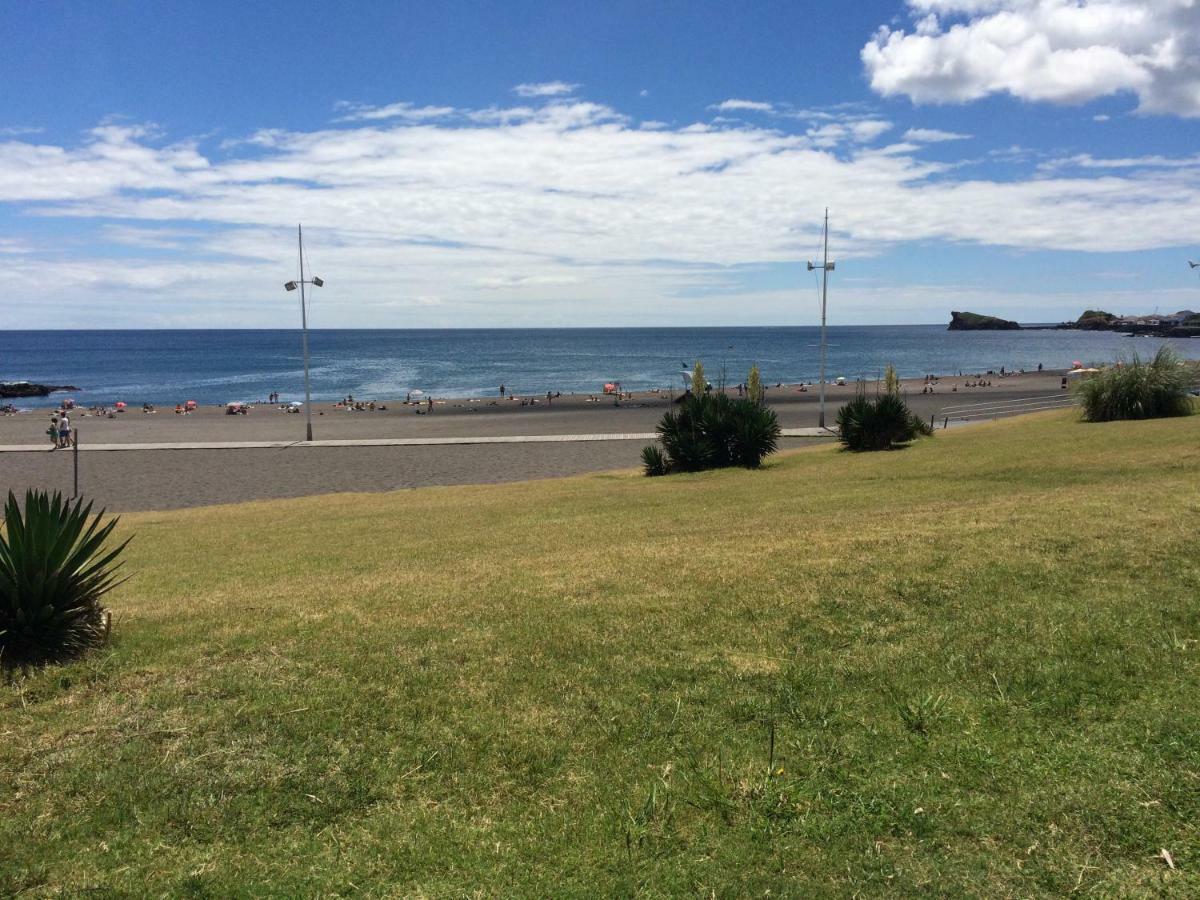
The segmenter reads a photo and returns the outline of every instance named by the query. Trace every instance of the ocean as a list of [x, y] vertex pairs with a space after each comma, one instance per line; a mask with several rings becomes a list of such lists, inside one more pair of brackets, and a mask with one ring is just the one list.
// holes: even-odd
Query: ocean
[[[598, 393], [605, 382], [618, 381], [631, 390], [680, 386], [682, 369], [700, 358], [711, 381], [742, 382], [751, 364], [758, 364], [765, 383], [815, 381], [819, 365], [819, 328], [813, 327], [316, 330], [309, 332], [313, 399], [396, 399], [415, 389], [438, 396], [465, 397], [495, 395], [501, 383], [516, 394]], [[160, 330], [62, 331], [0, 331], [0, 380], [76, 385], [75, 399], [82, 403], [172, 404], [191, 399], [203, 404], [262, 400], [275, 391], [285, 400], [303, 399], [302, 339], [298, 330]], [[903, 377], [1007, 369], [1068, 368], [1074, 360], [1097, 364], [1132, 355], [1151, 356], [1164, 341], [1156, 338], [1132, 338], [1113, 333], [1045, 330], [977, 332], [950, 332], [943, 325], [843, 326], [828, 329], [828, 377], [875, 379], [890, 362]], [[1200, 358], [1200, 338], [1169, 341], [1185, 357]]]

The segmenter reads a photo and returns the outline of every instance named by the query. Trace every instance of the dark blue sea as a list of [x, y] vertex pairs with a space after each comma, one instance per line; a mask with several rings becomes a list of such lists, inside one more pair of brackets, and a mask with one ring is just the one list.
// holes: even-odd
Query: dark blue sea
[[[758, 364], [766, 383], [816, 380], [819, 361], [819, 329], [815, 327], [424, 330], [321, 330], [310, 332], [313, 399], [332, 400], [344, 397], [394, 399], [418, 389], [438, 396], [493, 396], [501, 383], [518, 394], [599, 392], [605, 382], [616, 380], [632, 390], [681, 385], [680, 370], [702, 358], [709, 379], [716, 382], [723, 368], [730, 384], [744, 380], [751, 364]], [[202, 404], [260, 400], [277, 390], [285, 400], [303, 399], [301, 334], [290, 330], [118, 330], [109, 331], [0, 331], [0, 380], [77, 385], [76, 400], [86, 403], [174, 403], [193, 398]], [[1042, 330], [1011, 332], [949, 332], [943, 325], [830, 327], [828, 377], [875, 378], [891, 362], [903, 377], [1009, 369], [1067, 368], [1076, 360], [1094, 364], [1137, 353], [1149, 357], [1163, 341], [1109, 333]], [[1200, 358], [1200, 338], [1169, 341], [1186, 357]]]

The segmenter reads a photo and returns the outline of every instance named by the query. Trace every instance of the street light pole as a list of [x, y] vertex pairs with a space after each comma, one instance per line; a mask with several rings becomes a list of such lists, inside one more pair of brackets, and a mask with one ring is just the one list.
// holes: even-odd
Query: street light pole
[[819, 386], [819, 428], [826, 428], [825, 413], [826, 355], [827, 351], [826, 332], [826, 320], [828, 273], [835, 270], [836, 264], [828, 259], [828, 208], [826, 208], [823, 235], [824, 251], [823, 262], [819, 267], [810, 261], [807, 266], [809, 271], [821, 268], [822, 274], [820, 357]]
[[293, 291], [299, 286], [301, 303], [302, 321], [302, 339], [305, 397], [306, 433], [306, 441], [311, 442], [313, 438], [311, 414], [311, 399], [306, 299], [305, 286], [310, 284], [316, 287], [323, 287], [323, 280], [315, 276], [310, 280], [304, 279], [304, 263], [302, 233], [302, 226], [298, 225], [298, 234], [300, 279], [296, 281], [290, 281], [284, 284], [287, 291]]
[[302, 227], [298, 224], [298, 233], [301, 301], [302, 319], [302, 338], [305, 396], [306, 432], [306, 441], [313, 441], [311, 414], [311, 397], [306, 305], [302, 235]]

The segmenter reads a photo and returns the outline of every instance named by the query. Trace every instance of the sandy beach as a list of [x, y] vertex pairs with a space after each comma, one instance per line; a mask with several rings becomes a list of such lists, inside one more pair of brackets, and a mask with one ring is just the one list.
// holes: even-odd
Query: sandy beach
[[[637, 467], [645, 440], [611, 440], [590, 442], [376, 447], [285, 447], [266, 449], [138, 450], [80, 453], [80, 492], [113, 511], [164, 509], [336, 492], [385, 491], [433, 485], [510, 482]], [[564, 397], [534, 405], [508, 400], [435, 400], [433, 413], [385, 400], [386, 410], [352, 411], [327, 403], [314, 404], [314, 438], [329, 440], [636, 433], [651, 432], [672, 401], [664, 394], [642, 393], [617, 403], [609, 396], [590, 403], [586, 396]], [[261, 405], [245, 415], [227, 415], [221, 408], [203, 407], [187, 416], [166, 409], [150, 416], [136, 409], [107, 418], [76, 412], [71, 415], [82, 445], [238, 441], [300, 441], [304, 434], [304, 416]], [[1046, 373], [990, 378], [991, 387], [967, 387], [968, 378], [942, 378], [929, 394], [921, 381], [904, 385], [911, 407], [925, 418], [950, 405], [1044, 396], [1061, 397], [1060, 375]], [[0, 490], [36, 488], [72, 490], [72, 453], [48, 450], [0, 453]], [[770, 387], [767, 399], [786, 429], [816, 426], [819, 406], [816, 389]], [[50, 410], [0, 417], [0, 446], [48, 444], [44, 433]], [[828, 387], [827, 414], [830, 425], [839, 405], [854, 395], [853, 385]], [[784, 438], [780, 449], [794, 449], [822, 439]]]
[[[476, 400], [435, 398], [431, 414], [426, 403], [406, 405], [401, 401], [369, 398], [388, 408], [357, 412], [326, 402], [313, 403], [313, 427], [315, 439], [369, 439], [511, 435], [652, 432], [664, 411], [672, 407], [671, 398], [667, 393], [641, 392], [617, 403], [611, 396], [564, 395], [547, 403], [545, 396], [519, 399], [488, 398]], [[144, 414], [139, 407], [106, 418], [93, 415], [78, 409], [70, 415], [83, 443], [180, 443], [204, 441], [303, 440], [305, 415], [288, 413], [270, 405], [259, 405], [245, 415], [227, 415], [223, 407], [204, 406], [187, 415], [176, 415], [171, 408], [161, 407], [155, 414]], [[942, 377], [929, 394], [921, 393], [925, 386], [920, 379], [902, 383], [910, 407], [925, 419], [952, 405], [1062, 394], [1060, 372], [984, 377], [990, 387], [967, 387], [978, 379], [966, 377]], [[816, 386], [768, 386], [766, 401], [777, 412], [782, 428], [816, 427], [819, 408]], [[48, 443], [45, 433], [54, 397], [24, 403], [36, 411], [0, 417], [0, 445]], [[827, 424], [831, 424], [837, 407], [854, 396], [854, 384], [827, 386]]]

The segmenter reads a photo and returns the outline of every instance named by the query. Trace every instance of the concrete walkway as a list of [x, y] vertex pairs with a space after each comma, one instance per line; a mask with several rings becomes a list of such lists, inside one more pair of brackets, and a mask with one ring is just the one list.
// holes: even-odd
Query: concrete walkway
[[[499, 436], [358, 439], [301, 441], [252, 441], [218, 442], [80, 444], [79, 452], [100, 452], [166, 450], [217, 450], [361, 447], [544, 443], [640, 440], [656, 440], [657, 434], [650, 433], [606, 433]], [[834, 431], [815, 427], [782, 429], [781, 437], [788, 438], [835, 437]], [[25, 452], [55, 452], [44, 444], [32, 445], [0, 445], [0, 453]]]

